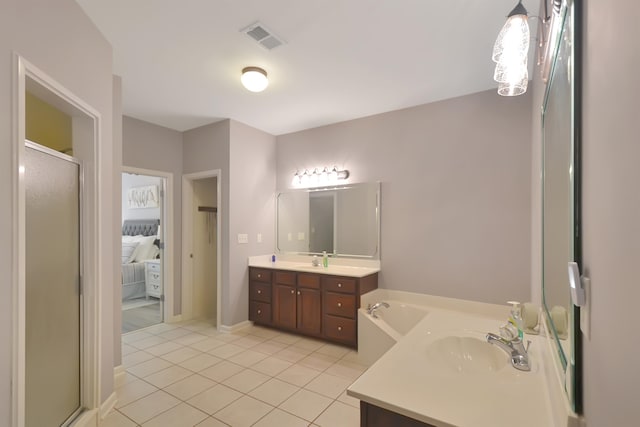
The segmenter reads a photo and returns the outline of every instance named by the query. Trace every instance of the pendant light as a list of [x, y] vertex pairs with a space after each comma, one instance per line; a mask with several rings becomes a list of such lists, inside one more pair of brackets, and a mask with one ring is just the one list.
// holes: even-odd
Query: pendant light
[[528, 81], [527, 61], [528, 57], [530, 34], [527, 11], [520, 0], [510, 13], [498, 36], [493, 49], [492, 58], [496, 65], [494, 76], [494, 80], [499, 83], [498, 94], [505, 96], [517, 96], [526, 92]]

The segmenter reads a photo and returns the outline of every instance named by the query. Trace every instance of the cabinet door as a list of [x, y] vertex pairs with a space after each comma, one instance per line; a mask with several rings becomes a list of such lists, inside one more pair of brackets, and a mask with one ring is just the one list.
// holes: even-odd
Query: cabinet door
[[305, 333], [312, 334], [321, 334], [321, 295], [320, 290], [304, 288], [298, 288], [297, 295], [297, 320], [298, 330]]
[[273, 320], [274, 324], [281, 327], [292, 329], [296, 329], [296, 291], [295, 287], [281, 284], [275, 284], [273, 290], [273, 303], [274, 307]]

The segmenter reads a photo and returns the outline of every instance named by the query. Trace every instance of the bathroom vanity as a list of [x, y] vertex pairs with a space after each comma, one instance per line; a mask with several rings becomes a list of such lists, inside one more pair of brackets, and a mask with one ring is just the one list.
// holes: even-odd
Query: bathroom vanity
[[309, 264], [280, 261], [274, 263], [253, 261], [249, 267], [249, 320], [257, 324], [297, 333], [357, 348], [357, 311], [360, 306], [360, 296], [378, 287], [378, 268], [342, 266], [314, 267]]

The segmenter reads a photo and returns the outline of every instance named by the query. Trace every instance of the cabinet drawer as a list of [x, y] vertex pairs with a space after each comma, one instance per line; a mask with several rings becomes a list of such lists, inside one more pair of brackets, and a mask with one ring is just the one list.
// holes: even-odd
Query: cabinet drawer
[[340, 277], [328, 277], [323, 279], [323, 290], [333, 292], [350, 293], [355, 294], [356, 290], [356, 281], [355, 279]]
[[296, 285], [296, 274], [292, 272], [288, 272], [276, 271], [275, 274], [275, 282], [279, 284], [282, 284], [294, 286]]
[[259, 281], [269, 283], [271, 282], [271, 271], [267, 269], [261, 269], [251, 268], [250, 271], [250, 280], [253, 281]]
[[259, 282], [250, 282], [250, 300], [252, 300], [270, 303], [271, 301], [271, 288], [270, 284], [263, 283]]
[[323, 319], [323, 325], [324, 335], [329, 338], [342, 341], [347, 343], [356, 344], [356, 321], [352, 319], [348, 319], [340, 317], [328, 315], [325, 315]]
[[304, 274], [298, 274], [298, 286], [300, 287], [316, 289], [320, 289], [320, 278], [318, 275]]
[[260, 323], [271, 323], [271, 304], [260, 302], [254, 301], [250, 301], [249, 308], [249, 320]]
[[151, 272], [148, 272], [147, 278], [146, 278], [149, 283], [160, 284], [160, 274], [161, 273], [149, 271]]
[[147, 262], [146, 264], [148, 271], [160, 272], [161, 271], [161, 267], [159, 263], [153, 262]]
[[325, 313], [327, 314], [346, 317], [355, 319], [356, 311], [356, 297], [353, 295], [328, 292], [324, 292], [324, 305]]

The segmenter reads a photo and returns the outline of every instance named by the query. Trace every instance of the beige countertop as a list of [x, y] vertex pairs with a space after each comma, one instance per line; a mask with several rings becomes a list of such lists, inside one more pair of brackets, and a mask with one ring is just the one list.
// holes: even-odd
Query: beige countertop
[[541, 363], [543, 338], [525, 335], [525, 340], [532, 339], [529, 351], [532, 368], [530, 372], [519, 371], [511, 366], [508, 355], [502, 351], [506, 365], [496, 367], [493, 371], [468, 369], [456, 370], [432, 365], [428, 359], [429, 345], [440, 338], [452, 336], [483, 338], [487, 332], [497, 332], [499, 326], [506, 320], [477, 314], [470, 315], [464, 312], [432, 308], [422, 320], [348, 388], [347, 394], [364, 401], [394, 412], [440, 427], [498, 427], [503, 426], [536, 427], [553, 425], [551, 418], [543, 371]]
[[[311, 265], [311, 258], [287, 260], [278, 260], [272, 263], [268, 256], [250, 257], [247, 265], [254, 267], [301, 272], [308, 272], [321, 274], [343, 276], [359, 278], [368, 276], [380, 271], [379, 264], [358, 262], [357, 260], [348, 260], [331, 258], [329, 261], [329, 266], [325, 268], [321, 265], [316, 267]], [[320, 263], [322, 263], [321, 257], [319, 257]]]

